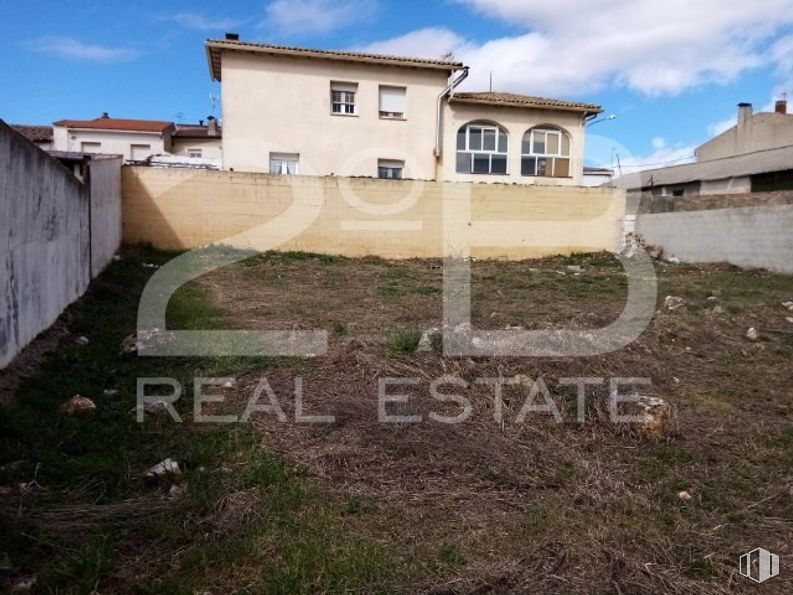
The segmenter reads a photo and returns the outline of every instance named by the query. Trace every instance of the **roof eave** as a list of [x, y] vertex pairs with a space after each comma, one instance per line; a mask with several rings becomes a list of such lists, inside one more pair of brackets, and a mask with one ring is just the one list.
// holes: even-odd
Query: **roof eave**
[[209, 68], [211, 81], [221, 81], [221, 75], [219, 71], [215, 69], [214, 63], [213, 52], [213, 46], [210, 46], [211, 40], [207, 39], [205, 48], [206, 52], [208, 66]]
[[209, 60], [210, 71], [213, 80], [220, 81], [221, 77], [219, 70], [221, 59], [219, 55], [222, 50], [248, 53], [322, 60], [338, 61], [351, 63], [398, 67], [423, 70], [433, 70], [445, 72], [453, 72], [465, 68], [462, 62], [421, 62], [395, 57], [391, 59], [384, 59], [373, 57], [349, 55], [329, 55], [321, 51], [305, 50], [300, 50], [289, 48], [275, 48], [221, 41], [208, 39], [206, 44]]
[[511, 107], [527, 109], [540, 109], [556, 111], [567, 111], [581, 113], [585, 115], [598, 115], [604, 111], [602, 107], [594, 105], [584, 106], [570, 106], [546, 104], [533, 104], [505, 101], [492, 101], [484, 99], [462, 98], [455, 96], [451, 98], [451, 102], [507, 107]]
[[62, 124], [54, 123], [54, 126], [71, 130], [93, 132], [126, 132], [140, 134], [144, 134], [161, 135], [167, 132], [171, 125], [165, 127], [161, 130], [141, 130], [117, 128], [103, 128], [89, 127], [73, 126], [66, 124]]

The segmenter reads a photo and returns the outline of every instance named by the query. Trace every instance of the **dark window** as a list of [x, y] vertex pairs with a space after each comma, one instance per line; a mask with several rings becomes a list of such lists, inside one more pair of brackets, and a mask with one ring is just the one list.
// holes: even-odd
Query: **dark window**
[[457, 173], [492, 174], [506, 174], [508, 170], [507, 163], [508, 137], [505, 131], [495, 124], [480, 122], [474, 122], [459, 129], [457, 136], [457, 146], [456, 169]]

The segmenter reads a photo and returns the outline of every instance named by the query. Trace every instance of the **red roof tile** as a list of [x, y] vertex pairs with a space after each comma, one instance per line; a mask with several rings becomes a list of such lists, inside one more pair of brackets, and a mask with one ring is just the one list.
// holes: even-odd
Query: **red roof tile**
[[160, 133], [173, 126], [172, 122], [112, 118], [108, 117], [101, 117], [91, 120], [61, 120], [53, 123], [54, 126], [83, 129], [113, 130], [137, 132], [156, 132]]
[[53, 138], [53, 134], [52, 127], [48, 126], [30, 125], [18, 125], [10, 124], [11, 128], [31, 141], [35, 143], [41, 143], [52, 142]]
[[528, 107], [587, 112], [595, 114], [603, 111], [600, 105], [532, 96], [511, 93], [495, 92], [458, 92], [451, 97], [451, 101], [517, 107]]

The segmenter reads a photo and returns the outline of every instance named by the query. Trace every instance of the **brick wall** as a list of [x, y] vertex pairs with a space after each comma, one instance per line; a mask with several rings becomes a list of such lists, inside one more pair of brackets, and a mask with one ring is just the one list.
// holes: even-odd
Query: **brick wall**
[[126, 166], [122, 173], [123, 201], [123, 238], [126, 243], [148, 242], [162, 249], [188, 249], [216, 242], [245, 248], [295, 250], [352, 256], [374, 255], [391, 258], [438, 257], [444, 254], [483, 257], [523, 258], [584, 251], [615, 250], [619, 242], [625, 201], [623, 192], [612, 189], [399, 181], [353, 178], [295, 176], [291, 177], [248, 173]]

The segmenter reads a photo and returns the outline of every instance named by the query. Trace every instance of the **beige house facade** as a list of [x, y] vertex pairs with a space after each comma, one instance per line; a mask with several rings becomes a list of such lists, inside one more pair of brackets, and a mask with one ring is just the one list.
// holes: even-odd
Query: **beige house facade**
[[469, 70], [460, 62], [299, 48], [242, 42], [232, 38], [206, 42], [212, 78], [221, 82], [223, 117], [223, 168], [228, 170], [298, 175], [404, 178], [429, 180], [564, 185], [582, 184], [585, 121], [602, 110], [596, 105], [501, 93], [461, 93], [455, 89], [466, 77]]

